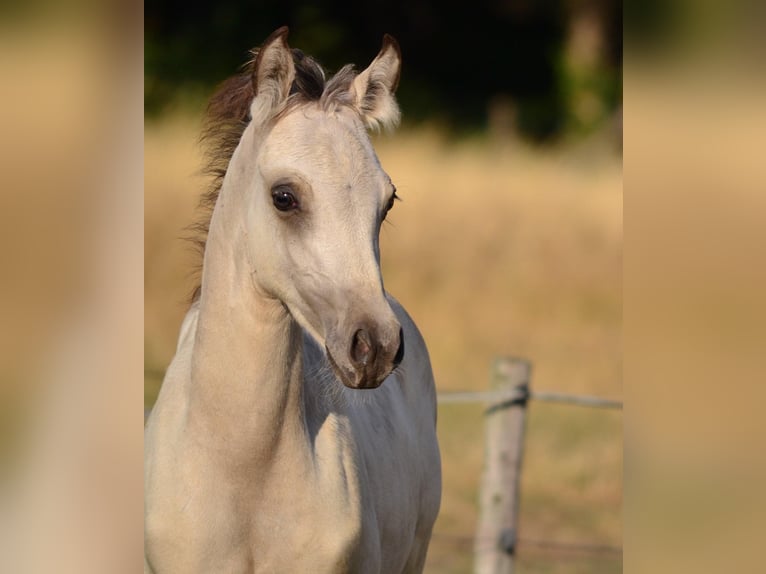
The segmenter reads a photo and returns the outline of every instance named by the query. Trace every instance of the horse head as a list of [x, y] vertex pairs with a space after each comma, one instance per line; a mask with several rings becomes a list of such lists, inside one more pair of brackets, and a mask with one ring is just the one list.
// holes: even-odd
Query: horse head
[[255, 289], [282, 302], [299, 325], [322, 346], [337, 377], [349, 388], [377, 388], [404, 357], [403, 333], [385, 294], [380, 268], [379, 235], [381, 226], [396, 197], [395, 187], [381, 166], [370, 141], [368, 130], [398, 124], [399, 110], [393, 95], [398, 83], [401, 58], [396, 40], [385, 35], [381, 50], [370, 66], [358, 74], [348, 65], [327, 81], [317, 62], [287, 45], [287, 28], [282, 28], [271, 35], [257, 52], [250, 69], [253, 98], [249, 109], [250, 121], [231, 160], [226, 176], [238, 189], [245, 206], [241, 221]]

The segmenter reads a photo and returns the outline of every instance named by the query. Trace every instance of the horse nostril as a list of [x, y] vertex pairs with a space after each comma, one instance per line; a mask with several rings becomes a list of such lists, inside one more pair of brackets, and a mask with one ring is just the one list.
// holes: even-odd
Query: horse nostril
[[359, 365], [366, 366], [373, 354], [373, 347], [369, 333], [365, 329], [360, 329], [355, 332], [352, 340], [351, 357], [354, 362]]
[[399, 339], [399, 345], [395, 356], [393, 360], [393, 363], [395, 367], [399, 365], [402, 361], [404, 356], [404, 342], [403, 329], [400, 328]]

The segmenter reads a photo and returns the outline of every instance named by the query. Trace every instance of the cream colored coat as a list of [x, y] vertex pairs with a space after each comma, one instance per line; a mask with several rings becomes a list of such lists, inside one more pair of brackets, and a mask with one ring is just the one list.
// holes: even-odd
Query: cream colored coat
[[[309, 103], [280, 114], [295, 74], [284, 30], [274, 34], [262, 48], [256, 66], [258, 89], [252, 108], [252, 120], [233, 155], [211, 221], [204, 261], [201, 296], [184, 319], [176, 353], [147, 426], [145, 439], [146, 571], [157, 574], [264, 573], [358, 573], [363, 574], [421, 572], [439, 504], [441, 488], [434, 385], [426, 345], [408, 314], [382, 287], [377, 240], [381, 216], [391, 196], [391, 185], [372, 148], [364, 126], [396, 122], [398, 110], [392, 96], [399, 70], [399, 50], [388, 41], [372, 64], [352, 83], [350, 104], [329, 108]], [[382, 383], [355, 365], [347, 352], [359, 325], [366, 325], [378, 346], [376, 372], [385, 374]], [[300, 198], [301, 213], [283, 214], [272, 205], [273, 187], [286, 181]], [[400, 327], [404, 344], [403, 361], [395, 370], [392, 362]], [[372, 80], [388, 89], [367, 92]]]

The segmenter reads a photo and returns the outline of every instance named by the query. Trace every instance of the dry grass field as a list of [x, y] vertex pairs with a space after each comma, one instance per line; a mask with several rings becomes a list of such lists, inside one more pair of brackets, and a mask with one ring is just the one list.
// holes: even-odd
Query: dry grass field
[[[540, 151], [513, 141], [499, 142], [480, 137], [453, 141], [423, 127], [376, 138], [376, 148], [403, 201], [396, 206], [382, 232], [383, 271], [386, 287], [409, 309], [427, 340], [439, 390], [486, 389], [492, 358], [502, 354], [524, 357], [533, 362], [533, 387], [541, 389], [621, 398], [622, 168], [618, 155], [599, 139], [573, 147]], [[544, 540], [621, 545], [622, 513], [622, 416], [620, 412], [531, 403], [522, 484], [519, 561], [520, 573], [621, 573], [622, 556], [543, 550], [522, 540]], [[198, 175], [200, 154], [197, 144], [197, 122], [182, 117], [145, 126], [145, 403], [152, 404], [171, 355], [191, 284], [192, 248], [180, 238], [193, 218], [202, 180]], [[477, 517], [477, 489], [483, 457], [483, 413], [478, 405], [446, 405], [439, 408], [439, 432], [443, 457], [444, 493], [426, 572], [452, 574], [471, 572], [471, 540]]]

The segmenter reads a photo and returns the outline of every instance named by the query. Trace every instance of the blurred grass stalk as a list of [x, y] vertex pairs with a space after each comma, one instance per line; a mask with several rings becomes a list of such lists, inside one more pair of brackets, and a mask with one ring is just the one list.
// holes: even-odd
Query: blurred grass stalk
[[[763, 438], [766, 434], [764, 351], [766, 347], [766, 271], [764, 247], [766, 243], [766, 80], [764, 73], [763, 3], [690, 1], [626, 5], [625, 127], [624, 372], [626, 395], [626, 507], [625, 558], [631, 572], [762, 572], [761, 543], [766, 510]], [[646, 10], [661, 10], [664, 16], [647, 27]]]
[[142, 61], [140, 4], [83, 2], [9, 2], [0, 6], [0, 212], [4, 220], [0, 228], [2, 280], [0, 284], [0, 485], [0, 572], [133, 572], [141, 570], [142, 431], [140, 370], [142, 362]]

